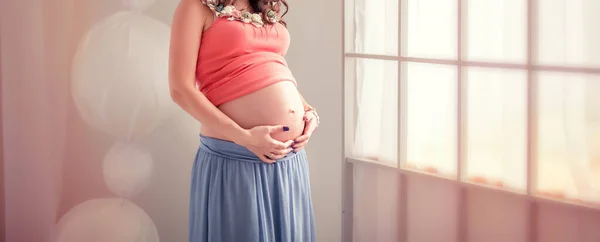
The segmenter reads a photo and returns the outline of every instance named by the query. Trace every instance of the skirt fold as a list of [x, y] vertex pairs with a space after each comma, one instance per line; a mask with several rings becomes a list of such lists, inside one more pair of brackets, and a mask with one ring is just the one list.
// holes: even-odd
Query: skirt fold
[[192, 171], [190, 203], [189, 242], [315, 242], [315, 228], [312, 204], [311, 200], [307, 158], [304, 149], [297, 153], [292, 153], [273, 164], [265, 164], [247, 149], [232, 142], [201, 136], [201, 142]]

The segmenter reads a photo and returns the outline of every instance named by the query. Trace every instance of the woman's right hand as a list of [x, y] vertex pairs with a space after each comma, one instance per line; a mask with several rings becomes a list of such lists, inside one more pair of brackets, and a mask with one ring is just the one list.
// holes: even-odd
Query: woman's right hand
[[290, 140], [286, 142], [282, 142], [274, 139], [271, 136], [272, 133], [281, 132], [286, 132], [290, 129], [286, 126], [280, 125], [272, 126], [268, 126], [257, 126], [247, 130], [247, 135], [237, 142], [235, 142], [245, 147], [251, 151], [265, 163], [274, 163], [275, 161], [284, 157], [293, 150], [291, 146], [294, 141]]

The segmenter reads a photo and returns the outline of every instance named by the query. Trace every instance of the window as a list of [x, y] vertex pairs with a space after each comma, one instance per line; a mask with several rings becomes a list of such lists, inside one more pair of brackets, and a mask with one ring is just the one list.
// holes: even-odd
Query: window
[[600, 201], [600, 44], [600, 33], [596, 25], [600, 20], [600, 0], [505, 0], [501, 1], [479, 0], [345, 0], [345, 150], [349, 161], [373, 163], [396, 168], [402, 173], [418, 172], [460, 181], [466, 184], [477, 184], [501, 189], [533, 198], [539, 197], [595, 207]]

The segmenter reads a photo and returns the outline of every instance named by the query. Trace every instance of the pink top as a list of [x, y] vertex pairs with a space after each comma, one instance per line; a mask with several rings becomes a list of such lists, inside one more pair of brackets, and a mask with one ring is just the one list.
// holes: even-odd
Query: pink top
[[290, 43], [289, 31], [280, 23], [258, 27], [250, 23], [228, 19], [223, 17], [218, 17], [202, 35], [198, 58], [196, 73], [197, 83], [201, 92], [216, 106], [220, 105], [281, 81], [291, 81], [296, 84], [295, 79], [290, 71], [284, 58]]

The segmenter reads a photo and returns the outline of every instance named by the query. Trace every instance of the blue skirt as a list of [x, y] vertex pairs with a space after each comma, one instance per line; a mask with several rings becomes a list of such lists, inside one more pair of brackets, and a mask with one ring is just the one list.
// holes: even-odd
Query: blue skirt
[[247, 149], [232, 142], [201, 136], [200, 144], [192, 171], [190, 206], [189, 242], [312, 242], [316, 241], [314, 217], [310, 191], [308, 166], [306, 152], [291, 153], [274, 164], [265, 164]]

